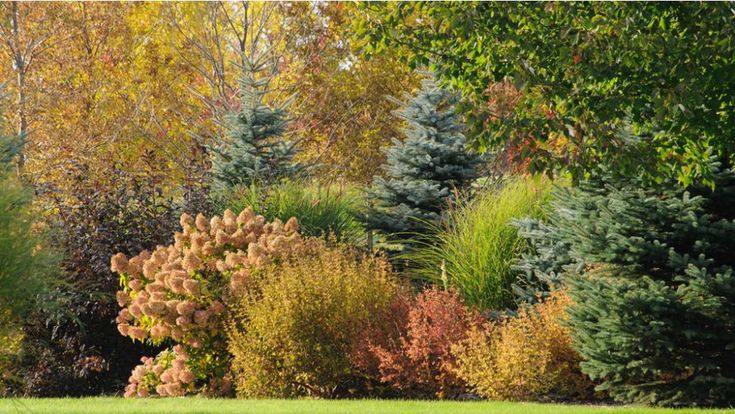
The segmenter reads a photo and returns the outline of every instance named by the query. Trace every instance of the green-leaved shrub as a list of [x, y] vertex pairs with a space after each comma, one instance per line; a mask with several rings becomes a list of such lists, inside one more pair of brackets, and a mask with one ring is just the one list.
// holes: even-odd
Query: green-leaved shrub
[[234, 356], [232, 366], [238, 395], [245, 397], [295, 397], [299, 396], [332, 397], [348, 395], [358, 377], [350, 362], [349, 352], [362, 327], [390, 306], [399, 287], [386, 259], [357, 253], [345, 247], [324, 248], [317, 254], [297, 257], [263, 272], [257, 292], [244, 297], [240, 303], [240, 311], [236, 313], [228, 336], [230, 353]]
[[23, 344], [24, 332], [22, 328], [25, 318], [35, 311], [49, 308], [50, 304], [45, 297], [58, 282], [54, 281], [57, 259], [39, 233], [33, 229], [33, 216], [29, 210], [30, 195], [15, 178], [0, 173], [0, 395], [7, 385], [23, 383], [22, 375], [15, 372]]
[[0, 330], [10, 322], [24, 317], [39, 305], [38, 298], [49, 290], [53, 283], [54, 260], [43, 240], [32, 228], [33, 217], [29, 210], [30, 197], [28, 192], [13, 178], [0, 176]]
[[541, 207], [549, 197], [552, 182], [542, 177], [528, 177], [509, 180], [497, 188], [486, 190], [475, 198], [458, 206], [448, 214], [446, 227], [419, 241], [417, 250], [405, 256], [414, 267], [415, 275], [454, 288], [463, 295], [468, 304], [488, 309], [501, 309], [513, 305], [512, 285], [517, 272], [512, 269], [513, 260], [528, 247], [528, 242], [518, 237], [517, 230], [511, 223], [513, 219], [541, 215]]
[[11, 169], [15, 158], [24, 145], [24, 137], [0, 136], [0, 395], [5, 395], [8, 391], [8, 387], [17, 386], [24, 382], [23, 375], [18, 373], [17, 369], [25, 334], [24, 325], [28, 316], [34, 311], [51, 310], [56, 303], [48, 300], [48, 294], [58, 285], [57, 258], [39, 230], [34, 228], [35, 219], [30, 208], [31, 194], [21, 183]]

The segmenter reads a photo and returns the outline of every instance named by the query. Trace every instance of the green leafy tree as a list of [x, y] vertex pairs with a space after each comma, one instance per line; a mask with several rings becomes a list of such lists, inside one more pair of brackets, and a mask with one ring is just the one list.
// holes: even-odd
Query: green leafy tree
[[[707, 161], [712, 153], [730, 159], [735, 149], [735, 79], [730, 75], [735, 67], [735, 14], [731, 3], [659, 3], [633, 4], [616, 2], [492, 3], [397, 2], [360, 4], [361, 16], [355, 19], [355, 33], [366, 55], [399, 51], [405, 62], [415, 66], [429, 65], [444, 83], [462, 91], [473, 144], [479, 148], [506, 149], [509, 156], [520, 162], [529, 159], [531, 171], [569, 169], [578, 180], [598, 165], [601, 159], [617, 157], [624, 137], [616, 132], [626, 121], [639, 129], [656, 131], [648, 141], [658, 162], [649, 162], [655, 174], [674, 175], [685, 185], [700, 176], [711, 185], [715, 177]], [[619, 162], [641, 162], [624, 155]]]
[[[625, 178], [602, 172], [576, 187], [557, 190], [549, 225], [544, 230], [552, 242], [542, 243], [536, 269], [542, 274], [551, 274], [549, 270], [561, 271], [575, 305], [571, 308], [569, 322], [573, 330], [575, 346], [583, 357], [582, 370], [601, 385], [597, 387], [619, 401], [674, 406], [699, 405], [729, 405], [735, 397], [735, 278], [733, 274], [732, 235], [735, 230], [735, 176], [729, 171], [720, 171], [718, 164], [711, 161], [716, 183], [715, 190], [699, 185], [683, 191], [672, 177], [664, 183], [654, 183], [639, 176]], [[559, 260], [549, 260], [548, 252], [557, 251]]]
[[273, 70], [268, 55], [264, 53], [252, 58], [243, 55], [243, 73], [240, 79], [240, 110], [229, 114], [225, 119], [226, 139], [222, 146], [215, 148], [212, 169], [216, 188], [227, 189], [239, 185], [248, 185], [256, 183], [269, 183], [284, 177], [293, 176], [301, 167], [293, 161], [296, 151], [295, 146], [282, 138], [288, 128], [288, 115], [286, 111], [290, 99], [280, 106], [273, 108], [265, 103], [264, 98], [269, 92], [269, 85], [272, 79]]
[[455, 197], [455, 192], [463, 190], [477, 175], [477, 168], [480, 158], [466, 150], [462, 126], [455, 111], [456, 95], [437, 86], [433, 80], [424, 80], [421, 88], [414, 97], [410, 97], [404, 108], [396, 114], [408, 124], [403, 131], [406, 138], [402, 141], [394, 138], [392, 147], [387, 149], [387, 163], [384, 167], [386, 177], [375, 177], [370, 193], [375, 202], [368, 215], [368, 226], [383, 233], [389, 241], [404, 240], [417, 232], [437, 223], [441, 213]]

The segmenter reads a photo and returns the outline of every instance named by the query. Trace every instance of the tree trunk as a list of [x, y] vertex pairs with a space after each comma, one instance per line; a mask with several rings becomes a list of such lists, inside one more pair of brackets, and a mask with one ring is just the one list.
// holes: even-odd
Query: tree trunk
[[[17, 1], [12, 1], [12, 15], [11, 19], [13, 40], [15, 45], [15, 52], [13, 57], [17, 76], [17, 132], [18, 136], [22, 139], [26, 138], [28, 128], [28, 124], [26, 110], [26, 93], [25, 89], [26, 69], [27, 69], [25, 59], [20, 49], [21, 42], [20, 35], [20, 15]], [[18, 153], [17, 168], [19, 174], [21, 173], [25, 163], [26, 157], [23, 150]]]

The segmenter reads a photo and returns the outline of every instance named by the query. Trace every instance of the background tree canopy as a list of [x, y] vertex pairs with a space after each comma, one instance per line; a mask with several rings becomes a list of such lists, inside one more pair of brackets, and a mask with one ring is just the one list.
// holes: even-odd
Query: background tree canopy
[[684, 185], [699, 176], [713, 183], [708, 161], [713, 153], [729, 163], [735, 144], [732, 137], [735, 130], [735, 80], [731, 75], [735, 66], [735, 13], [731, 3], [654, 3], [640, 4], [612, 3], [442, 3], [423, 2], [417, 3], [363, 3], [354, 25], [365, 56], [398, 50], [403, 61], [413, 66], [429, 65], [445, 83], [462, 91], [467, 107], [464, 111], [474, 131], [468, 135], [478, 149], [503, 150], [510, 159], [518, 161], [530, 156], [529, 167], [535, 171], [569, 170], [577, 178], [595, 167], [602, 157], [618, 155], [631, 133], [643, 137], [646, 151], [636, 151], [635, 163], [653, 167], [657, 173], [675, 173]]

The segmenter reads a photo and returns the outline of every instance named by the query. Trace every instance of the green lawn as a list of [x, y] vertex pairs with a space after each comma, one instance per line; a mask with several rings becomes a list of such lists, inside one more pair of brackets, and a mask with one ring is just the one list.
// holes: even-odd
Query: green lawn
[[616, 413], [642, 413], [646, 414], [673, 413], [679, 414], [696, 413], [722, 413], [735, 414], [735, 409], [721, 410], [703, 410], [689, 409], [673, 410], [624, 406], [584, 406], [495, 402], [456, 402], [422, 401], [370, 400], [211, 400], [194, 398], [145, 399], [96, 398], [85, 399], [0, 399], [0, 414], [28, 413], [51, 414], [260, 414], [417, 414], [520, 414], [531, 413], [535, 414]]

